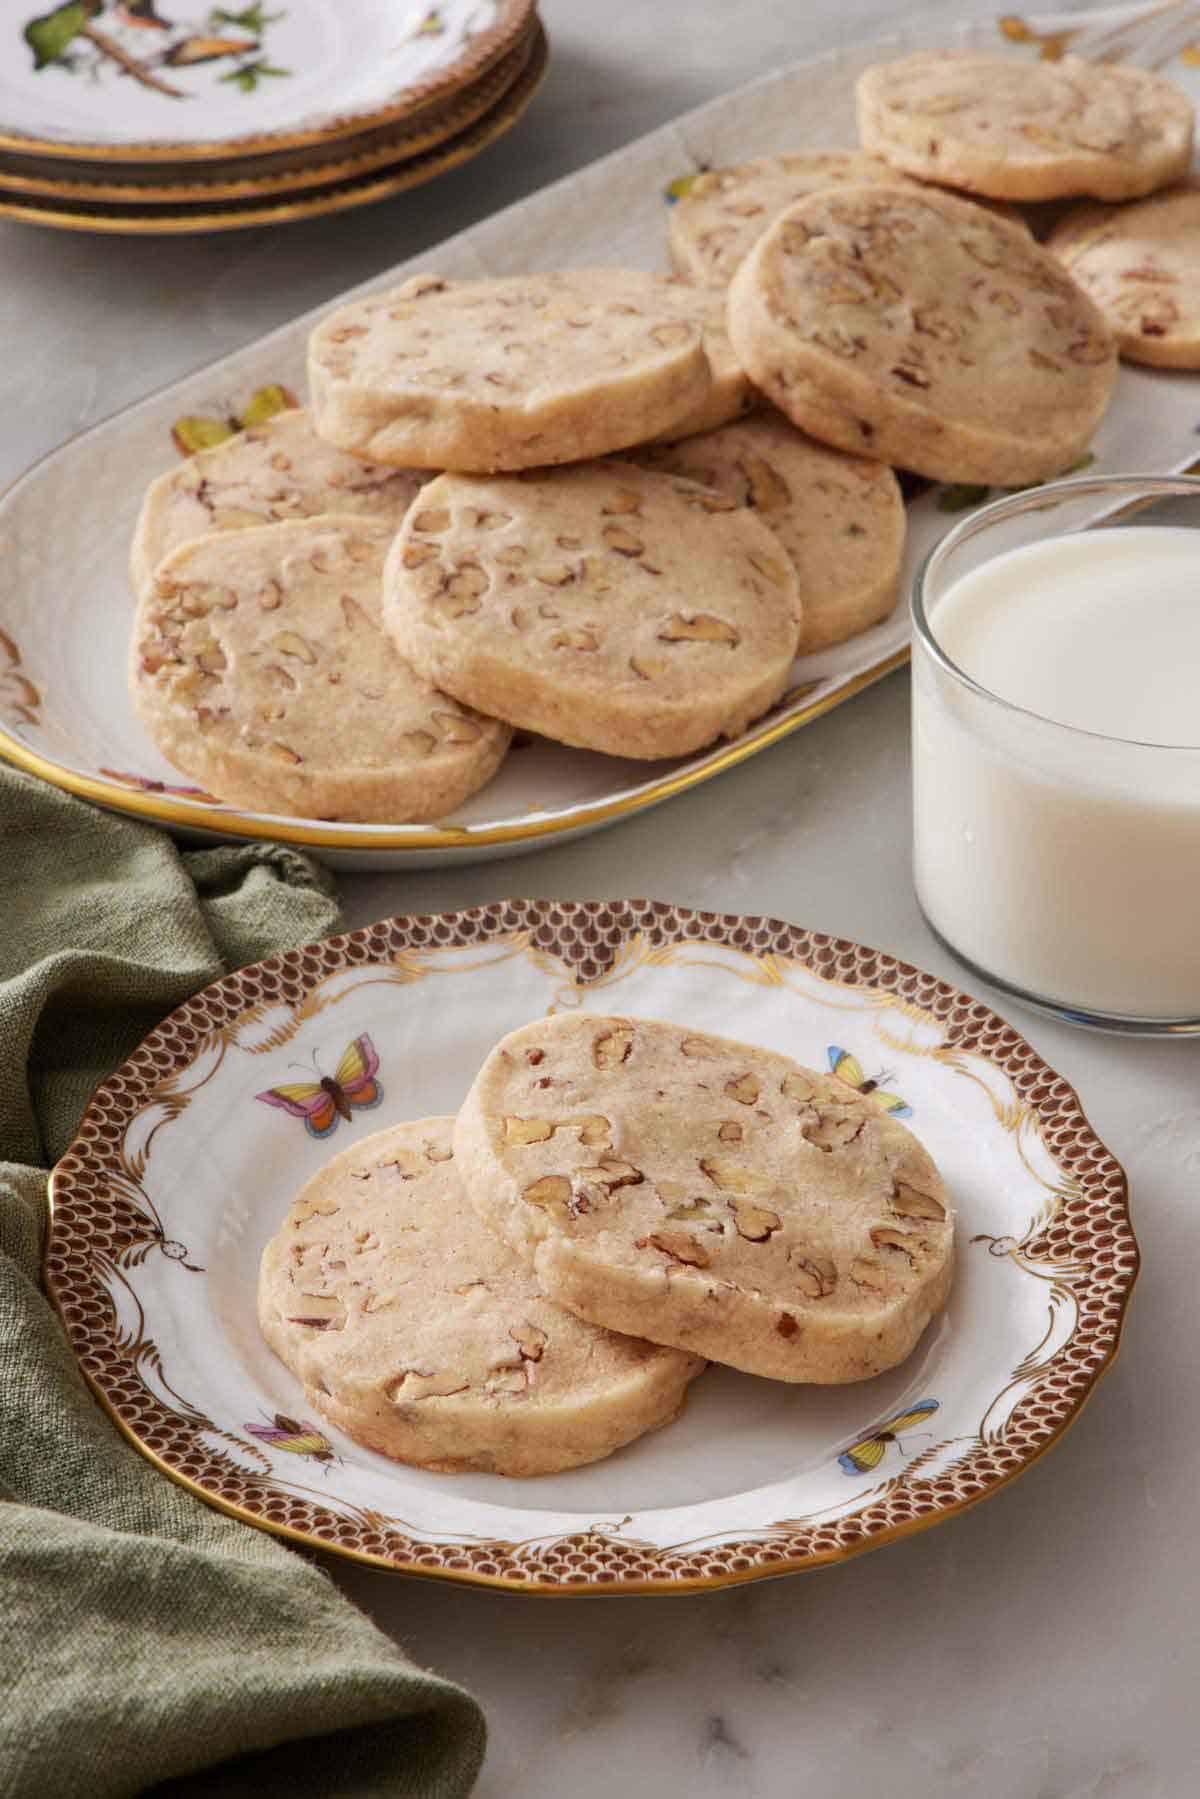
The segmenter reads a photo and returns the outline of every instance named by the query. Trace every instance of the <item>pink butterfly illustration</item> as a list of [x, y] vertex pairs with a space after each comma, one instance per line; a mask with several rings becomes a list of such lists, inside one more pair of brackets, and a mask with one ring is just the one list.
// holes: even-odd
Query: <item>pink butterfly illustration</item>
[[383, 1098], [383, 1088], [376, 1078], [379, 1066], [379, 1057], [368, 1034], [364, 1033], [351, 1042], [341, 1057], [334, 1076], [320, 1075], [318, 1080], [282, 1085], [257, 1094], [256, 1099], [303, 1119], [307, 1131], [315, 1138], [325, 1138], [333, 1133], [340, 1118], [350, 1121], [352, 1114], [351, 1108], [365, 1109], [377, 1106]]

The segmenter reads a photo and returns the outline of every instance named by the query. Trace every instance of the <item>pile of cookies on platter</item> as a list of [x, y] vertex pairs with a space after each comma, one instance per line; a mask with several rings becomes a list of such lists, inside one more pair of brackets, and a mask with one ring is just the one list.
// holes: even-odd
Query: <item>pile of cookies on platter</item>
[[[274, 419], [164, 475], [148, 492], [134, 545], [133, 699], [149, 733], [171, 762], [230, 803], [263, 811], [331, 819], [419, 821], [443, 817], [495, 774], [517, 728], [590, 750], [646, 760], [684, 755], [742, 731], [785, 693], [795, 656], [842, 641], [884, 618], [895, 602], [905, 529], [896, 467], [938, 480], [1020, 485], [1058, 475], [1084, 453], [1114, 391], [1118, 347], [1102, 312], [1067, 268], [1104, 286], [1135, 279], [1099, 256], [1093, 224], [1063, 225], [1061, 261], [1004, 202], [1067, 194], [1143, 195], [1183, 175], [1191, 159], [1192, 107], [1166, 80], [1140, 71], [1069, 62], [1035, 67], [950, 51], [875, 67], [859, 84], [862, 151], [795, 153], [701, 175], [671, 214], [673, 276], [607, 268], [466, 281], [423, 275], [334, 311], [309, 339], [310, 409]], [[1140, 271], [1144, 338], [1167, 346], [1165, 280], [1153, 258]], [[1200, 205], [1189, 193], [1149, 206]]]
[[870, 1377], [904, 1361], [948, 1296], [954, 1265], [954, 1211], [936, 1167], [919, 1141], [872, 1096], [775, 1053], [663, 1021], [574, 1013], [541, 1018], [506, 1035], [486, 1058], [456, 1118], [428, 1118], [375, 1132], [334, 1158], [301, 1189], [261, 1259], [257, 1315], [266, 1341], [303, 1384], [305, 1402], [364, 1445], [405, 1462], [446, 1472], [550, 1473], [597, 1460], [674, 1418], [708, 1360], [788, 1383], [838, 1384]]

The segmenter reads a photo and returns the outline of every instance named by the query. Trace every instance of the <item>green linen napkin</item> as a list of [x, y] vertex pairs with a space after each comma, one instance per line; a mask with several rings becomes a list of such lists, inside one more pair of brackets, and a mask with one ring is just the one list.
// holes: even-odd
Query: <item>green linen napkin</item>
[[471, 1791], [483, 1756], [484, 1722], [471, 1696], [415, 1666], [345, 1599], [318, 1565], [266, 1535], [218, 1513], [156, 1472], [118, 1433], [90, 1395], [39, 1282], [48, 1166], [67, 1148], [90, 1092], [172, 1008], [227, 969], [329, 933], [339, 921], [330, 881], [308, 858], [276, 844], [180, 853], [164, 833], [100, 811], [0, 766], [0, 1680], [0, 1794], [5, 1799], [109, 1799], [150, 1790], [179, 1795], [395, 1796], [454, 1799]]

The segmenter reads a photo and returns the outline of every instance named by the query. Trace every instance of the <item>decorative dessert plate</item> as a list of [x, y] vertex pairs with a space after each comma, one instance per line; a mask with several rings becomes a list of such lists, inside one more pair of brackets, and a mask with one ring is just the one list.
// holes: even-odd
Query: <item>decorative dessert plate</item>
[[153, 0], [61, 0], [0, 0], [0, 146], [19, 151], [142, 162], [196, 160], [319, 142], [396, 119], [480, 75], [529, 28], [535, 0], [284, 0], [282, 5], [199, 6], [187, 17], [161, 14]]
[[[206, 184], [196, 183], [165, 204], [163, 190], [149, 202], [141, 200], [136, 190], [126, 186], [122, 198], [101, 202], [83, 198], [63, 183], [54, 199], [0, 189], [0, 215], [61, 229], [128, 235], [157, 235], [236, 230], [315, 217], [376, 201], [425, 183], [474, 157], [518, 122], [535, 95], [546, 71], [548, 48], [544, 32], [537, 31], [517, 76], [476, 115], [468, 104], [461, 119], [442, 121], [453, 128], [433, 135], [432, 145], [422, 150], [401, 144], [383, 155], [376, 150], [338, 165], [255, 183], [217, 183], [218, 195], [209, 196]], [[235, 196], [222, 200], [218, 194], [227, 191]]]
[[[220, 422], [243, 417], [249, 397], [267, 386], [303, 393], [305, 345], [316, 312], [124, 411], [50, 455], [13, 486], [0, 504], [0, 540], [9, 577], [0, 600], [0, 754], [57, 785], [111, 807], [197, 836], [270, 837], [315, 848], [336, 867], [436, 866], [513, 853], [586, 832], [667, 799], [766, 748], [905, 662], [910, 630], [903, 598], [892, 619], [849, 643], [798, 662], [785, 698], [739, 738], [678, 761], [647, 765], [532, 741], [514, 750], [494, 780], [451, 818], [432, 825], [365, 825], [248, 814], [196, 789], [156, 753], [131, 710], [125, 671], [131, 608], [126, 570], [129, 543], [144, 488], [177, 455], [171, 440], [179, 418], [199, 415]], [[780, 72], [701, 108], [355, 290], [361, 294], [392, 285], [418, 268], [465, 276], [587, 265], [664, 266], [667, 206], [696, 169], [803, 143], [817, 147], [855, 142], [853, 87], [860, 70], [881, 57], [941, 41], [926, 24]], [[1194, 376], [1125, 366], [1093, 450], [1095, 471], [1175, 472], [1196, 458], [1200, 387]], [[939, 487], [912, 504], [905, 586], [914, 566], [963, 508], [990, 496], [986, 489]], [[1029, 58], [1037, 49], [979, 24], [959, 29], [956, 40]], [[1200, 69], [1175, 62], [1169, 72], [1200, 99]], [[254, 213], [254, 221], [295, 214], [295, 201]]]
[[21, 194], [48, 199], [63, 209], [78, 201], [129, 204], [195, 205], [204, 202], [261, 198], [351, 178], [415, 157], [465, 130], [511, 92], [535, 55], [545, 60], [545, 32], [536, 24], [523, 39], [476, 80], [396, 123], [312, 146], [261, 155], [207, 161], [183, 166], [113, 164], [109, 161], [63, 160], [45, 156], [0, 156], [0, 195]]
[[[688, 1591], [833, 1563], [945, 1519], [997, 1491], [1058, 1441], [1115, 1355], [1139, 1261], [1122, 1170], [1091, 1130], [1072, 1089], [985, 1005], [886, 955], [769, 919], [698, 914], [663, 903], [510, 901], [460, 914], [395, 919], [247, 968], [218, 982], [171, 1015], [97, 1092], [52, 1179], [46, 1279], [84, 1373], [116, 1423], [161, 1470], [227, 1512], [292, 1539], [387, 1568], [528, 1591]], [[680, 1419], [593, 1466], [537, 1479], [435, 1474], [388, 1461], [325, 1424], [258, 1335], [255, 1304], [258, 1258], [302, 1183], [333, 1153], [379, 1127], [457, 1109], [486, 1053], [507, 1030], [560, 1009], [661, 1017], [783, 1051], [879, 1094], [935, 1156], [957, 1209], [957, 1271], [949, 1304], [904, 1365], [874, 1380], [829, 1388], [789, 1386], [711, 1366], [693, 1385]], [[349, 1085], [330, 1141], [263, 1097], [274, 1086], [333, 1076], [349, 1047], [366, 1038], [378, 1064], [370, 1110], [360, 1110]]]

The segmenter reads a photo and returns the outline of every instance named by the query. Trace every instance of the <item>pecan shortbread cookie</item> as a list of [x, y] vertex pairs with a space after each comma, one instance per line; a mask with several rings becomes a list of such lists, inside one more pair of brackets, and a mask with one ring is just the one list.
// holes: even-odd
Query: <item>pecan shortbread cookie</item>
[[268, 1344], [303, 1384], [306, 1403], [363, 1445], [399, 1460], [441, 1472], [484, 1471], [516, 1477], [550, 1473], [598, 1460], [678, 1415], [689, 1383], [705, 1366], [699, 1357], [585, 1324], [547, 1297], [535, 1273], [485, 1226], [462, 1189], [452, 1148], [452, 1118], [430, 1118], [381, 1130], [342, 1152], [306, 1183], [262, 1255], [258, 1290], [259, 1323]]
[[134, 626], [130, 679], [135, 706], [150, 735], [168, 760], [227, 802], [255, 810], [309, 817], [402, 822], [441, 817], [492, 777], [512, 739], [508, 727], [464, 708], [416, 673], [397, 653], [381, 622], [381, 572], [394, 527], [377, 519], [327, 515], [214, 535], [182, 545], [163, 560], [140, 600]]
[[689, 753], [721, 735], [734, 736], [772, 704], [786, 685], [802, 627], [796, 575], [773, 533], [731, 499], [685, 480], [611, 460], [505, 478], [444, 475], [421, 490], [389, 555], [384, 576], [384, 617], [401, 653], [431, 681], [481, 711], [570, 745], [648, 760]]
[[578, 461], [652, 438], [697, 413], [711, 394], [712, 374], [702, 341], [706, 299], [669, 277], [619, 269], [590, 270], [477, 280], [416, 276], [398, 289], [345, 305], [315, 328], [309, 342], [309, 374], [314, 427], [333, 444], [380, 462], [461, 471], [500, 471]]
[[863, 146], [906, 173], [1000, 199], [1034, 201], [1079, 194], [1111, 200], [1141, 197], [1183, 176], [1190, 165], [1194, 116], [1190, 102], [1167, 78], [1138, 68], [1087, 62], [1068, 56], [1057, 62], [1028, 63], [972, 51], [922, 52], [867, 69], [857, 84], [858, 129]]
[[727, 285], [741, 261], [776, 217], [812, 193], [846, 185], [906, 185], [906, 178], [884, 160], [857, 150], [799, 152], [762, 157], [742, 164], [702, 171], [669, 212], [668, 245], [672, 264], [683, 277], [700, 282]]
[[907, 518], [899, 485], [893, 470], [880, 462], [849, 456], [801, 434], [777, 412], [768, 409], [747, 420], [668, 446], [642, 448], [630, 458], [647, 467], [680, 475], [720, 491], [753, 510], [776, 536], [796, 568], [803, 613], [801, 655], [844, 641], [882, 620], [895, 606]]
[[1090, 205], [1071, 211], [1051, 234], [1047, 245], [1101, 310], [1116, 337], [1121, 357], [1159, 367], [1200, 368], [1200, 183], [1192, 181], [1135, 204], [1120, 206]]
[[141, 593], [163, 556], [180, 544], [213, 532], [251, 527], [330, 512], [370, 515], [384, 519], [396, 529], [427, 473], [374, 465], [334, 448], [314, 433], [307, 410], [290, 409], [210, 449], [194, 454], [152, 483], [143, 502], [131, 552], [131, 578], [135, 593]]
[[717, 428], [752, 411], [760, 398], [736, 355], [727, 332], [725, 287], [691, 282], [680, 276], [657, 276], [662, 303], [676, 308], [679, 318], [688, 322], [698, 318], [703, 332], [702, 341], [710, 369], [711, 386], [700, 403], [669, 428], [657, 434], [657, 441], [674, 441]]
[[735, 350], [757, 384], [801, 428], [836, 447], [913, 470], [932, 479], [1016, 485], [1057, 475], [1084, 451], [1110, 400], [1117, 373], [1116, 347], [1099, 311], [1054, 259], [1021, 228], [944, 192], [867, 187], [816, 194], [779, 218], [741, 265], [731, 285], [728, 318]]
[[485, 1220], [529, 1261], [547, 1293], [590, 1322], [643, 1335], [753, 1373], [788, 1381], [836, 1383], [872, 1376], [904, 1360], [948, 1295], [953, 1267], [953, 1210], [934, 1164], [917, 1139], [868, 1096], [773, 1052], [659, 1021], [572, 1013], [542, 1019], [505, 1037], [484, 1064], [460, 1112], [454, 1142], [461, 1177]]

